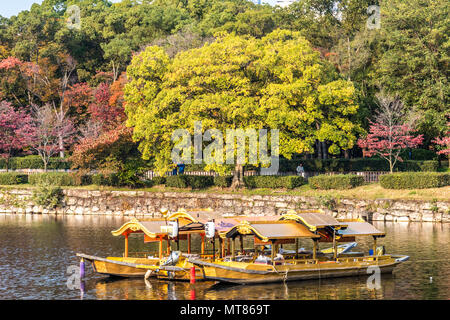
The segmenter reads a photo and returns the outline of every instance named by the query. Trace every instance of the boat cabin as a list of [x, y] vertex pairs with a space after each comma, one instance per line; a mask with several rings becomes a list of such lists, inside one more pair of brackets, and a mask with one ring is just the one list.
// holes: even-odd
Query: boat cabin
[[[298, 239], [303, 238], [317, 239], [321, 237], [313, 233], [304, 226], [300, 224], [290, 221], [253, 221], [249, 222], [244, 220], [227, 231], [225, 237], [231, 240], [231, 261], [236, 260], [235, 241], [236, 237], [250, 236], [254, 237], [254, 243], [255, 251], [252, 260], [254, 261], [258, 256], [258, 246], [263, 247], [270, 244], [271, 250], [271, 257], [270, 262], [275, 264], [275, 253], [279, 244], [295, 243], [298, 253]], [[315, 258], [315, 251], [314, 253], [314, 260]]]

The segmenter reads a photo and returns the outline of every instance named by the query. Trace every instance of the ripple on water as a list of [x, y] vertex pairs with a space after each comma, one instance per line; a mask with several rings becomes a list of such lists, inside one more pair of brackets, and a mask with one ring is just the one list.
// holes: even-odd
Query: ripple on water
[[[258, 300], [271, 299], [450, 299], [450, 224], [426, 223], [387, 223], [373, 222], [376, 227], [386, 232], [386, 237], [378, 241], [385, 246], [388, 253], [407, 254], [411, 260], [398, 266], [392, 275], [382, 275], [380, 290], [368, 290], [366, 283], [368, 277], [359, 277], [291, 282], [261, 285], [215, 285], [211, 282], [197, 283], [195, 292], [191, 291], [188, 283], [177, 282], [171, 283], [155, 280], [132, 279], [114, 280], [97, 275], [87, 268], [87, 277], [85, 281], [85, 293], [69, 289], [66, 284], [69, 276], [66, 269], [71, 265], [78, 266], [79, 262], [75, 255], [77, 251], [100, 256], [121, 255], [123, 250], [123, 240], [119, 237], [112, 237], [110, 231], [120, 226], [128, 218], [108, 217], [102, 216], [90, 217], [68, 216], [60, 217], [41, 215], [0, 215], [0, 276], [0, 299], [190, 299], [194, 294], [197, 299], [254, 299]], [[359, 238], [356, 250], [367, 252], [372, 246], [371, 239]], [[130, 239], [130, 247], [139, 251], [148, 250], [140, 239]], [[312, 246], [305, 240], [300, 246], [307, 248]], [[193, 247], [199, 247], [199, 242], [194, 238]]]

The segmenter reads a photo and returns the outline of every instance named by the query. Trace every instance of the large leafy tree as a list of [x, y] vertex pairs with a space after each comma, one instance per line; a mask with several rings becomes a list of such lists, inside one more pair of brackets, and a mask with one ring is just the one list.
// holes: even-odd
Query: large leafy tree
[[6, 171], [9, 167], [9, 160], [13, 153], [19, 151], [32, 144], [32, 137], [33, 129], [31, 116], [23, 111], [19, 110], [20, 111], [15, 110], [11, 103], [4, 101], [0, 101], [0, 157], [6, 159]]
[[389, 92], [400, 95], [406, 106], [418, 116], [418, 128], [425, 136], [425, 143], [428, 144], [432, 138], [446, 131], [446, 120], [445, 116], [448, 111], [450, 87], [448, 81], [449, 60], [450, 8], [447, 0], [414, 0], [406, 2], [399, 0], [383, 1], [381, 8], [381, 55], [376, 68], [376, 79], [379, 85]]
[[352, 147], [356, 140], [355, 133], [361, 128], [349, 119], [359, 109], [354, 99], [355, 91], [352, 83], [339, 78], [332, 67], [324, 60], [298, 32], [278, 30], [260, 39], [230, 34], [219, 34], [213, 43], [179, 53], [172, 60], [162, 48], [156, 46], [148, 47], [140, 54], [134, 57], [127, 71], [129, 81], [125, 88], [126, 112], [128, 116], [128, 125], [134, 127], [134, 139], [139, 142], [144, 159], [154, 159], [158, 170], [162, 173], [171, 167], [172, 134], [175, 129], [182, 128], [188, 129], [192, 135], [195, 121], [202, 121], [203, 130], [218, 129], [225, 135], [227, 129], [272, 128], [280, 130], [280, 154], [289, 158], [294, 154], [312, 150], [316, 140], [330, 140], [329, 152], [333, 153]]
[[370, 156], [376, 155], [388, 161], [391, 174], [393, 171], [396, 163], [403, 160], [400, 156], [401, 151], [407, 148], [415, 148], [421, 144], [423, 140], [423, 135], [414, 135], [414, 128], [405, 121], [405, 109], [403, 103], [398, 97], [392, 98], [382, 94], [377, 95], [380, 108], [376, 114], [374, 121], [371, 122], [369, 134], [364, 138], [358, 139], [358, 145], [365, 150], [365, 155]]

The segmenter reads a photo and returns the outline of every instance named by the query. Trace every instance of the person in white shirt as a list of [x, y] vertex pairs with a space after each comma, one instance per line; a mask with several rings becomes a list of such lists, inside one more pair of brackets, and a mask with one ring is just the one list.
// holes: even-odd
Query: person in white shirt
[[300, 163], [296, 169], [297, 173], [297, 175], [302, 176], [304, 177], [305, 175], [305, 171], [302, 164]]

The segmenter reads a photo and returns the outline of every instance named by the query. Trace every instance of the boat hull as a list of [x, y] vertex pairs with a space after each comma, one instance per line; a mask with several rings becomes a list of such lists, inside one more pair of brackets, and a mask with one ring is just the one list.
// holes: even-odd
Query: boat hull
[[368, 270], [369, 267], [378, 266], [381, 273], [391, 273], [396, 266], [401, 262], [394, 259], [370, 263], [333, 262], [298, 265], [282, 265], [278, 266], [264, 265], [257, 266], [253, 264], [250, 269], [248, 264], [232, 262], [230, 263], [211, 263], [199, 261], [191, 261], [195, 264], [202, 267], [204, 274], [205, 280], [210, 280], [224, 282], [243, 284], [256, 284], [280, 282], [331, 278], [368, 275], [373, 273]]
[[87, 261], [91, 262], [94, 272], [104, 275], [119, 277], [144, 277], [145, 273], [147, 272], [148, 268], [144, 268], [144, 266], [147, 266], [156, 268], [159, 264], [159, 259], [134, 258], [112, 257], [104, 258], [93, 256], [81, 254], [77, 254], [77, 256], [82, 258]]

